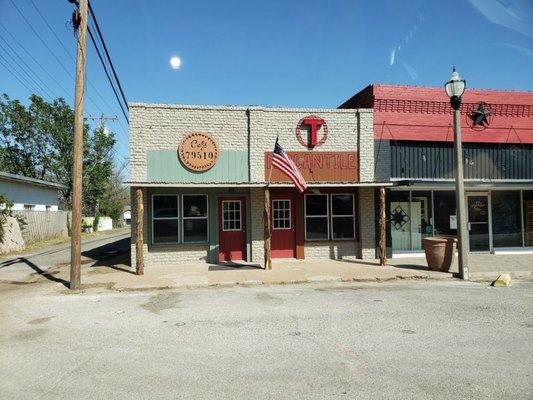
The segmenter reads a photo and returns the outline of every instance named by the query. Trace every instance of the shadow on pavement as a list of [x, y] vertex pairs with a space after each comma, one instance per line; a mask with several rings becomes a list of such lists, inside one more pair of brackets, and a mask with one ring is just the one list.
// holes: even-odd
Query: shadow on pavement
[[127, 266], [131, 266], [130, 248], [131, 238], [127, 237], [118, 241], [110, 243], [88, 250], [82, 252], [82, 256], [93, 260], [96, 262], [90, 266], [92, 267], [107, 267], [116, 270], [135, 274], [134, 272], [124, 268], [119, 267], [115, 264], [123, 264]]
[[233, 271], [237, 269], [241, 270], [245, 270], [264, 269], [263, 267], [257, 264], [242, 263], [236, 262], [222, 262], [224, 263], [210, 265], [208, 269], [210, 271]]
[[63, 279], [58, 278], [42, 269], [28, 259], [23, 257], [13, 259], [4, 262], [0, 264], [3, 268], [15, 264], [22, 263], [27, 265], [31, 268], [37, 273], [41, 276], [51, 281], [55, 282], [60, 283], [69, 289], [70, 282]]

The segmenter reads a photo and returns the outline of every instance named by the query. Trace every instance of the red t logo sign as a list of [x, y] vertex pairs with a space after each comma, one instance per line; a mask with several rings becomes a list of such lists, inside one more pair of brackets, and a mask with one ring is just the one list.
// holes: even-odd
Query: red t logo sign
[[310, 132], [310, 146], [314, 147], [317, 143], [317, 131], [319, 127], [325, 124], [324, 120], [320, 118], [306, 118], [303, 120], [303, 124], [310, 126], [311, 131]]

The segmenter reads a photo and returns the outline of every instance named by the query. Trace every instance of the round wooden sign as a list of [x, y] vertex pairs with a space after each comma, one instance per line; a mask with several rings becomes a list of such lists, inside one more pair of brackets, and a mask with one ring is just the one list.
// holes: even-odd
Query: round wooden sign
[[181, 142], [178, 149], [178, 154], [179, 158], [184, 165], [191, 170], [200, 172], [207, 171], [215, 165], [217, 161], [219, 153], [218, 147], [214, 139], [209, 134], [198, 132], [194, 132], [186, 135]]

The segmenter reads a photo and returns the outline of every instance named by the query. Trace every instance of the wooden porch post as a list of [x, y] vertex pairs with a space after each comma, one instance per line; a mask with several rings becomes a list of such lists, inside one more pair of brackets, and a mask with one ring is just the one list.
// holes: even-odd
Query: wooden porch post
[[264, 249], [265, 269], [272, 269], [271, 250], [271, 239], [270, 230], [271, 232], [270, 223], [270, 195], [268, 185], [264, 190]]
[[143, 195], [142, 188], [136, 186], [135, 191], [135, 209], [136, 213], [135, 226], [136, 257], [136, 271], [137, 275], [143, 275], [144, 271], [143, 234], [143, 216], [144, 212], [143, 207]]
[[380, 237], [379, 241], [380, 261], [380, 266], [385, 266], [387, 261], [386, 254], [386, 212], [385, 207], [386, 209], [385, 192], [385, 187], [380, 187], [380, 214], [379, 223]]

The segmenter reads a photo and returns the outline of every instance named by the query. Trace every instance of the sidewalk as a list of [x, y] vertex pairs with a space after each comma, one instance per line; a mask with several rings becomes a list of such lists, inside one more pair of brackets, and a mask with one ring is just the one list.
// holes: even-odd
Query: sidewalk
[[[533, 278], [533, 254], [522, 253], [520, 254], [500, 254], [474, 253], [469, 255], [468, 259], [469, 269], [469, 277], [471, 281], [492, 281], [498, 278], [500, 274], [507, 273], [514, 279], [528, 280]], [[427, 264], [424, 256], [418, 257], [409, 257], [395, 258], [388, 261], [388, 264], [393, 265], [399, 268], [419, 268], [422, 270], [427, 270]], [[449, 272], [458, 273], [457, 258], [456, 256], [451, 268]]]
[[[234, 264], [230, 266], [222, 265], [204, 264], [165, 266], [161, 266], [145, 268], [145, 274], [137, 277], [133, 268], [122, 265], [96, 266], [88, 267], [84, 266], [82, 276], [83, 286], [88, 288], [103, 286], [121, 291], [126, 290], [142, 290], [168, 288], [190, 288], [244, 285], [280, 284], [331, 282], [370, 281], [384, 281], [398, 279], [447, 279], [452, 278], [452, 274], [419, 269], [389, 266], [380, 267], [376, 261], [338, 261], [334, 260], [320, 261], [274, 260], [272, 270], [264, 270], [259, 266], [251, 264]], [[57, 277], [68, 279], [67, 271], [60, 271]]]

